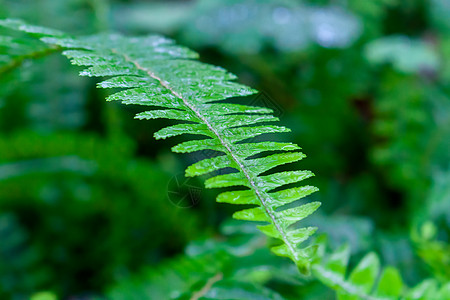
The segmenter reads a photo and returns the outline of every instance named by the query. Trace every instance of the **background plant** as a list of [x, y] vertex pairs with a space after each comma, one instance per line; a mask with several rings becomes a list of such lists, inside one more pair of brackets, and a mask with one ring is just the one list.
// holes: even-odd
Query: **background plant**
[[[155, 4], [78, 1], [57, 5], [37, 1], [32, 5], [22, 6], [17, 2], [4, 1], [4, 17], [21, 17], [30, 22], [76, 33], [93, 33], [109, 27], [133, 33], [162, 32], [201, 52], [202, 59], [227, 68], [238, 75], [241, 81], [266, 92], [281, 110], [283, 123], [294, 130], [289, 139], [298, 143], [310, 157], [301, 163], [301, 169], [309, 169], [320, 175], [309, 180], [311, 184], [319, 187], [322, 191], [311, 196], [311, 200], [323, 202], [321, 213], [304, 221], [329, 235], [329, 243], [334, 250], [347, 241], [352, 245], [351, 267], [370, 251], [378, 251], [382, 265], [395, 265], [408, 286], [414, 286], [427, 277], [435, 277], [442, 284], [448, 281], [447, 257], [449, 226], [448, 169], [449, 138], [448, 59], [448, 26], [445, 16], [446, 2], [426, 1], [364, 3], [349, 0], [346, 4], [311, 1], [293, 4], [280, 1], [235, 1], [224, 4], [218, 1]], [[54, 241], [52, 233], [59, 226], [51, 222], [46, 229], [21, 223], [30, 218], [23, 213], [24, 208], [36, 215], [61, 217], [64, 206], [56, 203], [38, 204], [57, 190], [62, 204], [73, 197], [86, 198], [86, 190], [109, 189], [111, 182], [122, 182], [123, 172], [107, 172], [110, 179], [103, 179], [99, 170], [89, 174], [59, 167], [74, 155], [95, 165], [97, 158], [81, 154], [92, 134], [99, 141], [94, 148], [114, 140], [125, 149], [137, 149], [115, 157], [129, 162], [116, 165], [120, 171], [137, 158], [154, 160], [150, 169], [168, 174], [167, 180], [199, 157], [174, 159], [168, 151], [170, 143], [153, 143], [149, 133], [161, 128], [158, 122], [134, 122], [131, 117], [139, 110], [133, 107], [117, 109], [112, 103], [104, 104], [104, 96], [90, 79], [78, 79], [68, 65], [56, 55], [35, 62], [25, 59], [20, 69], [2, 74], [2, 131], [5, 136], [5, 166], [22, 166], [39, 158], [52, 157], [58, 168], [54, 174], [34, 175], [21, 168], [15, 177], [1, 182], [16, 188], [3, 187], [2, 209], [25, 236], [36, 238], [38, 247], [28, 238], [22, 243], [29, 253], [55, 244], [58, 249], [70, 249], [71, 243], [80, 244], [76, 238]], [[55, 276], [56, 266], [39, 257], [21, 268], [31, 268], [47, 275], [33, 280], [30, 286], [7, 288], [7, 293], [16, 297], [38, 290], [51, 289], [61, 296], [99, 294], [142, 267], [142, 262], [154, 263], [181, 251], [187, 239], [218, 236], [225, 238], [216, 226], [233, 212], [233, 208], [213, 204], [214, 193], [204, 191], [198, 205], [181, 213], [199, 219], [205, 231], [188, 230], [190, 235], [169, 246], [138, 246], [144, 253], [130, 260], [132, 250], [123, 246], [130, 229], [121, 235], [118, 231], [129, 218], [115, 219], [113, 210], [102, 212], [117, 222], [109, 232], [117, 237], [117, 248], [109, 253], [115, 262], [108, 267], [102, 267], [88, 260], [83, 265], [62, 257], [59, 262], [67, 276]], [[334, 297], [317, 282], [309, 280], [289, 285], [273, 278], [279, 270], [264, 279], [252, 282], [256, 287], [264, 286], [288, 299]], [[324, 44], [313, 24], [340, 26], [340, 15], [351, 21], [341, 28], [348, 29], [346, 42]], [[50, 143], [48, 149], [33, 150], [44, 132], [47, 137], [75, 132], [80, 142], [70, 150], [62, 150]], [[176, 212], [162, 191], [155, 201], [162, 204], [161, 209], [153, 208], [155, 216]], [[71, 208], [64, 220], [74, 220], [62, 227], [66, 237], [79, 235], [70, 229], [78, 218]], [[74, 282], [71, 264], [87, 271], [86, 282]], [[94, 249], [110, 249], [106, 242], [88, 241], [84, 233], [79, 239]], [[68, 8], [75, 9], [81, 22], [55, 16], [64, 16]], [[201, 16], [216, 20], [219, 13], [224, 21], [201, 26]], [[134, 218], [139, 227], [145, 230], [147, 215]], [[138, 200], [133, 209], [141, 212], [140, 205], [149, 205], [146, 199], [136, 196]], [[60, 181], [60, 174], [66, 174], [70, 180], [51, 185], [52, 176]], [[240, 33], [233, 29], [233, 21], [248, 26]], [[17, 149], [7, 146], [15, 135], [25, 137], [17, 140]], [[129, 199], [123, 197], [115, 202], [120, 207], [128, 207]], [[172, 233], [183, 227], [181, 219], [175, 218]], [[88, 206], [81, 203], [79, 216], [88, 216]], [[308, 27], [311, 31], [301, 30], [305, 20], [314, 20]], [[212, 40], [211, 32], [227, 32]], [[16, 191], [24, 186], [37, 186], [20, 192]], [[20, 154], [18, 149], [27, 149], [31, 154]], [[423, 226], [425, 221], [433, 221], [434, 226]], [[48, 160], [42, 160], [40, 166], [47, 166]], [[330, 34], [338, 41], [343, 37]], [[144, 234], [142, 239], [155, 240]], [[146, 18], [137, 18], [143, 11]], [[91, 202], [101, 202], [95, 196]], [[142, 284], [150, 282], [143, 277]], [[237, 43], [243, 39], [249, 43]]]

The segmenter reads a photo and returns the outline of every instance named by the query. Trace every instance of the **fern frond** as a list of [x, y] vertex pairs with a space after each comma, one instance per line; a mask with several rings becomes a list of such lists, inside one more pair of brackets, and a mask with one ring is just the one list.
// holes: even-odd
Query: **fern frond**
[[162, 264], [156, 268], [147, 268], [138, 276], [122, 281], [109, 292], [108, 298], [115, 300], [162, 299], [175, 299], [191, 290], [196, 291], [193, 285], [203, 280], [214, 277], [217, 274], [221, 274], [225, 264], [230, 258], [226, 253], [221, 252], [219, 253], [209, 254], [193, 258], [189, 257], [181, 257], [173, 259]]
[[425, 280], [416, 286], [410, 289], [405, 286], [398, 270], [392, 267], [387, 267], [380, 273], [380, 262], [378, 256], [374, 253], [366, 254], [347, 277], [347, 271], [350, 255], [350, 250], [348, 246], [343, 246], [326, 258], [324, 262], [312, 265], [312, 271], [315, 277], [324, 284], [336, 291], [339, 300], [356, 300], [360, 299], [369, 300], [397, 300], [401, 299], [410, 300], [429, 300], [450, 299], [450, 283], [444, 284], [439, 289], [437, 281], [433, 279]]
[[288, 285], [293, 287], [305, 282], [303, 277], [290, 262], [273, 255], [263, 245], [264, 237], [253, 228], [243, 222], [233, 220], [222, 224], [220, 238], [203, 239], [191, 242], [187, 247], [184, 255], [170, 259], [154, 267], [147, 266], [139, 273], [123, 279], [110, 289], [108, 299], [116, 300], [165, 299], [250, 299], [279, 300], [284, 299], [274, 287], [274, 283]]
[[172, 259], [155, 268], [148, 268], [142, 273], [129, 279], [122, 280], [118, 285], [112, 288], [108, 294], [108, 299], [119, 300], [162, 299], [175, 299], [179, 300], [190, 299], [246, 299], [279, 300], [285, 299], [280, 294], [264, 286], [263, 282], [255, 282], [241, 278], [244, 270], [243, 263], [240, 258], [230, 255], [223, 251], [213, 251], [211, 253], [203, 254], [194, 257], [184, 256]]
[[231, 98], [255, 94], [256, 90], [235, 82], [236, 76], [221, 68], [199, 62], [197, 53], [177, 45], [171, 40], [160, 36], [134, 37], [130, 38], [112, 34], [77, 38], [23, 24], [18, 26], [16, 21], [5, 20], [0, 24], [34, 34], [50, 45], [65, 48], [63, 54], [70, 58], [73, 64], [87, 67], [79, 75], [94, 77], [112, 77], [98, 84], [102, 88], [121, 88], [126, 89], [108, 97], [108, 101], [120, 101], [125, 104], [136, 104], [153, 108], [137, 115], [136, 119], [157, 119], [162, 118], [182, 121], [182, 123], [164, 128], [155, 133], [156, 140], [186, 134], [200, 135], [205, 138], [182, 143], [172, 148], [173, 152], [188, 153], [203, 150], [217, 150], [221, 155], [199, 161], [186, 169], [186, 176], [204, 175], [227, 168], [234, 168], [234, 173], [215, 176], [206, 181], [207, 188], [217, 187], [244, 186], [245, 190], [221, 193], [217, 201], [234, 204], [248, 204], [256, 206], [233, 214], [236, 219], [266, 222], [258, 228], [267, 235], [281, 240], [282, 244], [271, 249], [275, 254], [291, 258], [301, 270], [307, 272], [311, 261], [313, 248], [299, 249], [298, 245], [315, 232], [316, 228], [294, 229], [290, 226], [313, 213], [321, 204], [314, 202], [292, 208], [287, 205], [316, 191], [316, 187], [308, 186], [279, 190], [285, 185], [298, 182], [314, 175], [310, 172], [300, 171], [266, 173], [278, 166], [298, 161], [305, 157], [296, 144], [275, 142], [253, 142], [249, 139], [264, 134], [288, 132], [288, 128], [266, 124], [279, 120], [266, 108], [219, 102]]

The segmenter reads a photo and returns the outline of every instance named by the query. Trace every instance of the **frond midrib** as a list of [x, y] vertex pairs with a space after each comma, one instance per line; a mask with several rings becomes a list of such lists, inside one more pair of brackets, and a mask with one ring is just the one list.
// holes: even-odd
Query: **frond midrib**
[[162, 86], [170, 91], [173, 95], [181, 100], [208, 128], [217, 138], [228, 153], [226, 153], [238, 166], [240, 170], [247, 180], [254, 191], [267, 215], [269, 217], [279, 233], [283, 241], [286, 245], [297, 263], [298, 259], [299, 261], [298, 255], [293, 244], [289, 240], [287, 236], [272, 211], [267, 205], [263, 195], [264, 192], [259, 190], [249, 173], [249, 171], [231, 149], [230, 145], [205, 117], [202, 114], [196, 107], [171, 87], [165, 81], [150, 70], [142, 66], [126, 54], [120, 52], [115, 49], [110, 49], [114, 53], [120, 55], [128, 62], [132, 63], [138, 69], [159, 82]]

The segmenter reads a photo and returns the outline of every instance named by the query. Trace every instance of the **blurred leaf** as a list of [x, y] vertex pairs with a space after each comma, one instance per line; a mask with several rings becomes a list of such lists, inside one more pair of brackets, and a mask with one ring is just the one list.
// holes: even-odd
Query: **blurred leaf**
[[429, 7], [430, 15], [432, 20], [440, 31], [447, 34], [450, 33], [450, 21], [448, 17], [448, 15], [450, 12], [450, 3], [446, 0], [430, 0]]
[[[176, 249], [192, 238], [198, 230], [197, 219], [191, 211], [175, 207], [168, 201], [165, 187], [169, 181], [169, 176], [147, 161], [133, 159], [133, 143], [127, 139], [104, 140], [93, 135], [57, 134], [44, 136], [23, 131], [10, 138], [0, 137], [0, 161], [3, 165], [0, 169], [3, 177], [0, 183], [0, 208], [11, 210], [26, 224], [26, 229], [32, 236], [30, 243], [43, 252], [35, 263], [51, 269], [44, 286], [37, 282], [38, 287], [51, 287], [64, 294], [80, 288], [78, 277], [89, 279], [89, 284], [96, 287], [109, 283], [117, 276], [137, 268], [145, 261], [152, 261], [152, 256], [164, 255], [164, 249]], [[161, 187], [155, 190], [148, 189], [149, 185]], [[76, 264], [71, 258], [77, 256]], [[172, 239], [164, 239], [169, 234]], [[118, 248], [122, 251], [110, 251]], [[179, 223], [183, 225], [178, 231]], [[90, 246], [84, 249], [83, 244]]]
[[246, 0], [235, 0], [226, 2], [214, 0], [199, 0], [191, 5], [177, 2], [163, 5], [159, 3], [139, 4], [132, 6], [128, 6], [125, 12], [126, 18], [132, 20], [126, 25], [141, 29], [164, 32], [179, 31], [187, 43], [196, 47], [217, 46], [227, 52], [235, 54], [253, 54], [270, 45], [278, 50], [285, 52], [302, 50], [312, 44], [319, 45], [326, 48], [344, 48], [354, 43], [361, 33], [361, 24], [359, 19], [349, 12], [338, 6], [314, 6], [282, 0], [266, 0], [262, 1]]
[[30, 300], [57, 300], [57, 299], [56, 295], [50, 292], [40, 292], [32, 295]]
[[441, 63], [439, 57], [433, 48], [428, 44], [423, 41], [414, 39], [404, 36], [389, 36], [374, 41], [368, 44], [365, 50], [366, 57], [372, 64], [380, 64], [391, 63], [396, 70], [406, 73], [416, 73], [423, 71], [436, 72], [439, 68]]
[[151, 30], [156, 32], [169, 34], [184, 26], [186, 23], [190, 15], [194, 13], [192, 10], [194, 5], [192, 2], [166, 2], [152, 2], [128, 3], [124, 5], [118, 5], [114, 7], [114, 14], [117, 21], [117, 26], [129, 29], [147, 31]]
[[[305, 278], [301, 277], [293, 264], [286, 260], [271, 254], [267, 248], [263, 248], [265, 243], [253, 244], [245, 242], [254, 239], [253, 234], [240, 232], [215, 239], [207, 239], [203, 241], [195, 241], [187, 247], [186, 255], [167, 261], [156, 268], [147, 266], [141, 273], [120, 281], [117, 286], [113, 287], [108, 295], [112, 300], [148, 299], [283, 299], [278, 293], [266, 287], [266, 283], [282, 283], [289, 286], [294, 286], [305, 282]], [[238, 242], [249, 251], [235, 252], [231, 251]], [[258, 237], [263, 237], [260, 233]], [[238, 224], [233, 221], [231, 223]]]
[[404, 285], [399, 273], [397, 270], [391, 267], [386, 267], [379, 275], [380, 269], [380, 262], [378, 256], [374, 253], [370, 253], [364, 256], [347, 277], [346, 272], [348, 262], [347, 257], [348, 249], [341, 248], [330, 255], [326, 256], [323, 262], [314, 265], [312, 269], [315, 277], [324, 284], [336, 291], [337, 298], [341, 300], [357, 300], [361, 299], [374, 300], [383, 300], [406, 299], [410, 300], [441, 299], [439, 295], [445, 295], [447, 292], [447, 287], [445, 283], [440, 286], [436, 280], [432, 279], [428, 279], [424, 280], [412, 288], [408, 288]]
[[417, 230], [413, 230], [411, 235], [416, 247], [416, 252], [427, 265], [435, 277], [443, 282], [450, 282], [450, 245], [449, 240], [445, 241], [437, 239], [438, 229], [432, 222], [428, 221], [421, 225]]
[[386, 267], [382, 273], [379, 280], [377, 290], [377, 294], [383, 297], [395, 297], [400, 294], [401, 294], [403, 286], [402, 278], [397, 269], [390, 267]]

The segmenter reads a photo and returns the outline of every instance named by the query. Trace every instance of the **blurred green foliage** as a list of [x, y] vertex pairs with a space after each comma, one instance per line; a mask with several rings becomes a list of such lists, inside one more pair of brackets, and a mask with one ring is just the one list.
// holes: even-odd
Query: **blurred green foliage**
[[[445, 0], [326, 1], [241, 0], [225, 1], [126, 1], [86, 0], [54, 1], [0, 0], [0, 18], [12, 17], [78, 34], [115, 30], [130, 34], [163, 33], [200, 52], [203, 60], [226, 68], [239, 76], [241, 81], [265, 92], [253, 101], [274, 108], [284, 124], [292, 129], [290, 140], [300, 144], [309, 157], [301, 163], [301, 168], [313, 170], [317, 177], [309, 181], [321, 189], [313, 198], [322, 202], [322, 214], [308, 221], [328, 236], [330, 246], [336, 249], [345, 242], [351, 244], [350, 270], [368, 251], [378, 251], [382, 265], [389, 264], [398, 268], [407, 286], [414, 286], [430, 276], [442, 285], [449, 281], [450, 191], [450, 4]], [[217, 289], [227, 292], [231, 282], [244, 286], [236, 289], [237, 299], [258, 299], [256, 294], [238, 294], [256, 290], [267, 299], [334, 299], [334, 294], [317, 280], [300, 277], [285, 260], [271, 256], [260, 236], [252, 231], [234, 237], [228, 231], [247, 232], [243, 225], [219, 226], [235, 209], [213, 203], [214, 192], [202, 190], [198, 204], [190, 208], [178, 208], [166, 198], [169, 180], [198, 158], [190, 155], [178, 160], [167, 150], [172, 143], [153, 141], [150, 133], [163, 126], [157, 122], [139, 122], [132, 120], [135, 107], [119, 108], [103, 101], [105, 94], [95, 89], [95, 80], [77, 77], [72, 67], [61, 57], [49, 56], [34, 60], [27, 56], [17, 68], [0, 74], [0, 298], [13, 299], [66, 299], [107, 295], [113, 299], [164, 299], [164, 283], [174, 276], [171, 297], [185, 297], [190, 290], [197, 290], [217, 274]], [[13, 41], [0, 39], [0, 71], [6, 49]], [[21, 44], [19, 34], [14, 42]]]

